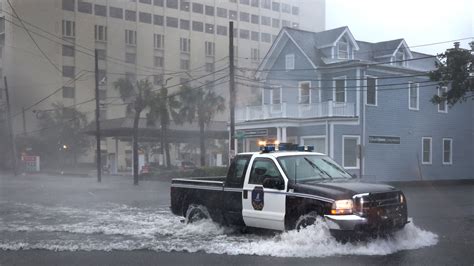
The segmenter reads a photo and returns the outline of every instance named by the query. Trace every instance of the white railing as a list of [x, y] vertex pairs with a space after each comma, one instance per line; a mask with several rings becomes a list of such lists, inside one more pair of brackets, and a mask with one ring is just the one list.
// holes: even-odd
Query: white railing
[[355, 103], [345, 103], [328, 101], [324, 102], [307, 104], [290, 104], [286, 103], [254, 106], [249, 106], [242, 108], [237, 108], [236, 113], [236, 121], [244, 121], [259, 120], [277, 118], [312, 118], [335, 117], [355, 117]]

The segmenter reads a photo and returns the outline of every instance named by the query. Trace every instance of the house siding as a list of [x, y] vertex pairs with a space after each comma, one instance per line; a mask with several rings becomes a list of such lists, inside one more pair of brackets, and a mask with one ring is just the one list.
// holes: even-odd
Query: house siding
[[[298, 81], [311, 81], [311, 86], [321, 88], [321, 102], [334, 101], [334, 78], [346, 77], [346, 102], [354, 104], [356, 109], [354, 117], [317, 117], [307, 120], [283, 120], [262, 121], [262, 128], [268, 128], [276, 138], [276, 128], [286, 128], [287, 138], [294, 138], [298, 141], [307, 136], [326, 136], [327, 153], [342, 165], [343, 161], [343, 136], [359, 136], [363, 149], [362, 169], [348, 169], [350, 173], [358, 175], [363, 172], [362, 180], [382, 182], [387, 181], [460, 179], [474, 179], [474, 102], [470, 101], [457, 104], [446, 113], [438, 112], [438, 106], [429, 100], [437, 93], [437, 86], [417, 70], [423, 69], [421, 62], [416, 61], [416, 70], [408, 62], [408, 67], [398, 68], [380, 65], [324, 68], [314, 70], [311, 63], [292, 41], [287, 40], [278, 54], [266, 55], [278, 57], [269, 68], [273, 70], [267, 73], [265, 79], [268, 84], [282, 84], [282, 102], [298, 104]], [[377, 102], [375, 106], [365, 104], [366, 90], [366, 76], [377, 77]], [[430, 164], [422, 164], [422, 137], [432, 137], [432, 156]], [[409, 110], [409, 82], [419, 83], [418, 110]], [[443, 164], [443, 151], [442, 142], [443, 138], [452, 138], [452, 164]], [[400, 144], [369, 143], [369, 136], [384, 136], [399, 137]], [[285, 68], [285, 56], [288, 52], [295, 54], [295, 69], [305, 69], [292, 71], [277, 71]], [[318, 49], [319, 56], [330, 56], [331, 48]], [[433, 69], [433, 64], [426, 60], [424, 66], [424, 72]], [[266, 104], [270, 103], [270, 92], [265, 90], [264, 96]], [[313, 63], [317, 64], [320, 60], [312, 57]], [[371, 45], [365, 42], [364, 47]]]

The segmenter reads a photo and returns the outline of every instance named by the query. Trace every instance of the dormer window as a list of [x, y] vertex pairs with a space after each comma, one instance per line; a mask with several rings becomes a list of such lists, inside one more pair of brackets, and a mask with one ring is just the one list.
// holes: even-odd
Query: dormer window
[[393, 64], [397, 66], [405, 66], [406, 60], [405, 52], [401, 49], [399, 49], [396, 53], [394, 57]]
[[349, 57], [349, 47], [348, 43], [345, 38], [341, 38], [341, 39], [338, 43], [337, 47], [338, 53], [338, 59], [348, 59]]

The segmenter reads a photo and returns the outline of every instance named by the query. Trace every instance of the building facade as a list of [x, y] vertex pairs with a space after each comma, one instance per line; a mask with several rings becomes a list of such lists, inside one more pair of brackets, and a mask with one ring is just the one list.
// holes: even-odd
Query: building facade
[[328, 154], [350, 171], [365, 180], [376, 181], [454, 179], [472, 178], [474, 155], [474, 105], [472, 101], [457, 104], [451, 109], [445, 103], [433, 104], [429, 99], [449, 88], [438, 86], [427, 77], [427, 72], [435, 68], [436, 57], [412, 51], [403, 39], [372, 43], [356, 40], [347, 27], [318, 32], [312, 32], [286, 28], [281, 31], [257, 71], [257, 80], [246, 79], [240, 81], [260, 92], [259, 104], [240, 108], [237, 112], [237, 128], [242, 139], [239, 146], [244, 151], [256, 150], [257, 140], [267, 139], [315, 146], [316, 151]]
[[[179, 89], [179, 85], [190, 82], [191, 86], [204, 86], [213, 88], [220, 96], [228, 97], [228, 33], [229, 21], [234, 21], [234, 48], [237, 67], [257, 67], [282, 27], [300, 27], [301, 8], [292, 1], [250, 0], [202, 0], [198, 1], [168, 0], [44, 0], [40, 2], [31, 0], [12, 0], [14, 11], [5, 2], [3, 6], [6, 19], [6, 43], [5, 58], [9, 67], [4, 70], [12, 87], [12, 105], [14, 114], [48, 96], [45, 100], [26, 110], [26, 132], [36, 130], [41, 111], [51, 108], [52, 103], [58, 102], [87, 113], [90, 122], [94, 119], [94, 87], [94, 49], [99, 51], [99, 65], [101, 112], [101, 120], [114, 119], [126, 117], [125, 109], [112, 83], [122, 76], [132, 80], [149, 79], [157, 89], [164, 85], [162, 80], [169, 80], [170, 93]], [[119, 151], [115, 151], [116, 143], [109, 139], [103, 142], [103, 149], [108, 155], [118, 156], [119, 165], [123, 165], [130, 150], [130, 142], [120, 143]], [[324, 0], [318, 0], [320, 4], [319, 17], [315, 18], [320, 30], [324, 29]], [[14, 116], [14, 125], [18, 132], [22, 130], [22, 115]], [[214, 118], [221, 121], [228, 121], [227, 111]], [[245, 97], [248, 93], [239, 93], [238, 98]], [[93, 161], [92, 152], [88, 160]]]

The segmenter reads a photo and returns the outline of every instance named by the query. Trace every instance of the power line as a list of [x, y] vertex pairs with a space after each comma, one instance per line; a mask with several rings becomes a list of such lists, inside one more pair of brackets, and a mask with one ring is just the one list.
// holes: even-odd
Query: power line
[[[286, 86], [279, 84], [266, 83], [256, 82], [252, 80], [239, 76], [235, 76], [238, 78], [243, 81], [252, 82], [264, 85], [271, 86], [286, 88], [293, 88], [298, 89], [301, 87], [290, 86]], [[410, 83], [408, 82], [403, 82], [405, 83], [401, 83], [381, 84], [377, 84], [376, 88], [381, 87], [385, 87], [401, 85], [407, 85]], [[338, 87], [332, 86], [323, 86], [319, 87], [317, 86], [308, 87], [311, 89], [322, 89], [333, 90], [337, 88]], [[360, 85], [358, 86], [345, 86], [343, 87], [347, 90], [348, 88], [351, 89], [353, 88], [357, 90], [353, 90], [355, 91], [359, 91], [360, 90], [356, 88], [366, 88], [370, 86], [368, 85]], [[421, 81], [417, 82], [413, 82], [413, 84], [428, 83], [438, 83], [435, 81]], [[434, 85], [436, 84], [430, 84], [432, 85], [430, 86]]]
[[[63, 39], [50, 32], [47, 31], [25, 20], [22, 21], [24, 22], [32, 27], [37, 29], [59, 40], [59, 41], [54, 40], [44, 35], [34, 31], [29, 30], [35, 34], [46, 39], [56, 43], [62, 45], [66, 42], [72, 44], [74, 50], [80, 53], [93, 57], [96, 56], [92, 52], [94, 52], [94, 49], [89, 48], [67, 39]], [[141, 68], [141, 71], [147, 71], [145, 72], [155, 73], [156, 70], [160, 72], [164, 70], [167, 71], [166, 69], [160, 68], [151, 67], [139, 65], [140, 64], [131, 65], [124, 60], [107, 55], [104, 57], [111, 59], [107, 61], [118, 63], [126, 67], [132, 67]], [[177, 75], [189, 72], [197, 71], [197, 70], [205, 67], [205, 64], [187, 71], [180, 71], [166, 72], [161, 74], [168, 75]], [[5, 18], [3, 19], [18, 27], [22, 27], [14, 22]], [[214, 63], [222, 61], [228, 58], [226, 56], [214, 61]], [[75, 47], [79, 47], [83, 49], [91, 52], [91, 53], [86, 52], [78, 49]], [[3, 11], [11, 16], [11, 12]]]
[[[382, 75], [374, 76], [374, 78], [378, 80], [389, 79], [411, 78], [414, 77], [426, 77], [429, 75], [424, 73], [423, 74], [403, 75]], [[276, 78], [272, 77], [271, 80], [295, 81], [305, 82], [306, 81], [313, 81], [317, 82], [322, 81], [320, 82], [328, 81], [332, 81], [335, 79], [319, 79], [302, 77], [288, 78], [280, 78], [276, 77]], [[345, 78], [346, 81], [353, 80], [355, 81], [360, 80], [365, 80], [368, 78], [366, 77], [364, 78]], [[263, 82], [265, 80], [254, 80], [259, 82]], [[238, 76], [242, 77], [246, 76], [242, 76], [238, 75]], [[252, 79], [247, 77], [246, 77], [248, 79]]]
[[[30, 131], [19, 133], [15, 134], [15, 136], [24, 135], [28, 135], [34, 133], [43, 131], [48, 129], [57, 128], [63, 126], [62, 124], [58, 124], [60, 125], [56, 125], [42, 128]], [[66, 123], [71, 122], [80, 118], [81, 117], [75, 116], [74, 118], [64, 121], [64, 123]], [[94, 111], [90, 111], [86, 112], [82, 112], [83, 114], [87, 114], [92, 112]]]
[[[214, 87], [215, 86], [226, 83], [228, 81], [225, 81], [217, 83], [215, 82], [228, 78], [229, 76], [230, 75], [226, 75], [224, 76], [219, 78], [208, 82], [196, 87], [192, 87], [193, 90], [201, 88], [209, 85], [214, 83]], [[187, 92], [185, 91], [178, 91], [170, 94], [168, 94], [167, 98], [171, 98]], [[187, 85], [188, 81], [184, 83], [177, 84], [170, 86], [164, 88], [170, 88], [185, 85]], [[114, 106], [127, 105], [131, 103], [121, 103], [119, 104], [110, 104]], [[150, 91], [155, 91], [160, 89], [154, 89]], [[108, 105], [109, 104], [104, 104], [104, 106]]]
[[26, 32], [37, 48], [41, 53], [48, 61], [58, 72], [62, 73], [62, 70], [55, 64], [52, 61], [40, 47], [29, 31], [24, 24], [22, 19], [19, 16], [9, 0], [7, 0], [7, 2], [17, 18], [20, 22], [21, 23], [23, 28]]
[[[437, 56], [431, 55], [430, 56], [426, 56], [417, 58], [406, 59], [402, 60], [391, 61], [379, 62], [372, 62], [357, 60], [350, 60], [338, 62], [339, 63], [357, 63], [369, 66], [383, 65], [395, 63], [413, 61], [426, 59], [430, 58], [434, 58]], [[258, 72], [286, 72], [307, 71], [311, 71], [318, 70], [315, 68], [309, 68], [287, 69], [262, 69], [262, 70], [251, 68], [242, 68], [241, 66], [240, 70], [244, 70]], [[331, 66], [324, 66], [319, 69], [325, 70], [332, 69], [338, 69], [353, 68], [353, 66], [343, 66], [345, 65], [340, 66], [340, 65], [335, 66], [329, 65]], [[414, 70], [412, 69], [405, 69], [408, 70]]]
[[[406, 87], [385, 88], [383, 89], [377, 89], [377, 94], [378, 92], [389, 91], [395, 91], [404, 90], [408, 90], [408, 87], [404, 86]], [[250, 88], [261, 89], [261, 87], [253, 85], [237, 82], [239, 85], [248, 87]], [[431, 87], [433, 86], [430, 84], [427, 84], [423, 85], [419, 85], [416, 87], [420, 88], [424, 88]], [[360, 92], [369, 91], [366, 89], [362, 89], [358, 90], [352, 89], [348, 89], [350, 90], [345, 90], [346, 92], [349, 91], [357, 91], [355, 92], [362, 91]]]
[[[408, 46], [406, 47], [409, 49], [420, 47], [430, 46], [442, 44], [455, 42], [458, 41], [469, 40], [474, 38], [474, 36], [470, 36], [472, 37], [467, 37], [463, 38], [436, 42], [424, 44]], [[364, 54], [368, 54], [376, 52], [392, 51], [395, 49], [389, 48], [385, 49], [373, 50], [362, 52], [354, 52], [359, 55]], [[238, 57], [238, 58], [250, 60], [261, 60], [265, 59], [265, 57], [261, 58], [243, 57]], [[372, 44], [376, 44], [378, 43], [374, 43], [366, 42], [368, 43]], [[366, 41], [355, 41], [358, 42], [364, 42]], [[419, 52], [414, 51], [418, 54]], [[400, 43], [401, 41], [403, 39], [400, 39]], [[393, 40], [388, 40], [391, 41], [395, 41]], [[383, 41], [381, 42], [385, 42], [387, 41]]]
[[[63, 89], [63, 87], [70, 84], [74, 82], [86, 74], [81, 74], [82, 71], [78, 73], [74, 79], [70, 80], [64, 85], [55, 90], [51, 93], [37, 101], [32, 104], [23, 110], [25, 110], [26, 111], [39, 104], [47, 99], [51, 97], [58, 92]], [[22, 112], [22, 111], [12, 115], [12, 119], [13, 118], [23, 113]]]

